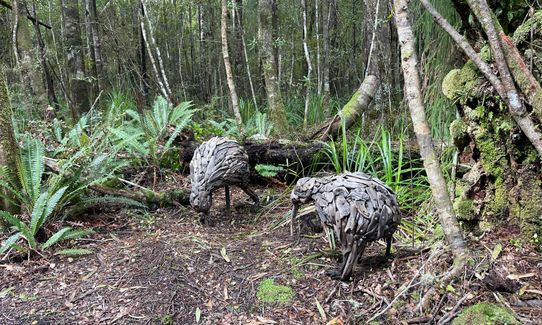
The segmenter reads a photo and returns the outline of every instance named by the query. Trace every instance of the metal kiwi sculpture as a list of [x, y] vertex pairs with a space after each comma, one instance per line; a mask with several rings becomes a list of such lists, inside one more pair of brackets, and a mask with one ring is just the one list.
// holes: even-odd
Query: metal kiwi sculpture
[[317, 178], [303, 178], [299, 179], [291, 194], [291, 198], [293, 205], [291, 231], [293, 236], [294, 222], [299, 206], [306, 203], [314, 203], [316, 211], [323, 226], [334, 232], [335, 237], [340, 246], [342, 257], [342, 263], [337, 271], [330, 272], [332, 277], [344, 280], [349, 280], [354, 264], [362, 255], [368, 243], [384, 238], [387, 243], [386, 256], [390, 256], [392, 237], [400, 222], [401, 218], [399, 207], [395, 195], [391, 189], [378, 179], [362, 173], [345, 173], [347, 174]]
[[254, 209], [259, 206], [259, 200], [257, 194], [248, 187], [249, 179], [249, 170], [248, 155], [244, 148], [235, 141], [221, 137], [214, 137], [199, 146], [195, 151], [192, 159], [190, 163], [190, 176], [191, 186], [190, 203], [193, 208], [200, 213], [200, 221], [205, 224], [209, 224], [209, 218], [208, 214], [212, 204], [212, 193], [221, 187], [225, 187], [226, 205], [226, 211], [229, 212], [230, 208], [230, 197], [229, 186], [234, 185], [238, 186], [251, 197], [254, 202]]

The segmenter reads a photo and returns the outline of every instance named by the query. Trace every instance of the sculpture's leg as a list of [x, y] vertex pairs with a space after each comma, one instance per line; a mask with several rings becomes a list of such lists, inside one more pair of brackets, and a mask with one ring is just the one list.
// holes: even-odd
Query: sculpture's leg
[[361, 263], [361, 259], [363, 255], [364, 251], [366, 247], [366, 243], [363, 243], [359, 245], [358, 249], [358, 253], [357, 264], [359, 264]]
[[200, 212], [199, 215], [199, 220], [202, 225], [207, 226], [209, 225], [209, 217], [206, 213], [202, 212]]
[[343, 264], [341, 270], [341, 275], [340, 279], [343, 281], [348, 281], [352, 272], [353, 267], [358, 258], [358, 245], [354, 244], [351, 251], [349, 252], [347, 256], [343, 256]]
[[245, 184], [241, 184], [240, 187], [254, 202], [254, 204], [252, 210], [254, 212], [256, 212], [260, 205], [259, 202], [259, 198], [257, 194], [246, 185]]
[[226, 210], [226, 214], [229, 215], [230, 213], [231, 204], [230, 199], [230, 192], [229, 187], [227, 184], [225, 187], [225, 192]]
[[386, 251], [385, 256], [387, 257], [391, 256], [391, 247], [393, 236], [394, 235], [388, 235], [390, 236], [386, 237]]

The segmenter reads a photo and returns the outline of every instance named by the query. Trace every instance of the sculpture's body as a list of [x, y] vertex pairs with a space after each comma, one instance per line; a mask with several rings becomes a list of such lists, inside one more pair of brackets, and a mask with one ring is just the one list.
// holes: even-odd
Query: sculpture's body
[[401, 218], [399, 208], [394, 193], [382, 181], [362, 173], [347, 173], [342, 175], [317, 178], [303, 178], [298, 181], [291, 194], [292, 202], [294, 206], [292, 213], [292, 225], [300, 204], [313, 202], [316, 208], [317, 213], [324, 227], [334, 231], [335, 237], [340, 246], [343, 259], [340, 269], [331, 275], [344, 280], [349, 279], [354, 264], [362, 254], [367, 244], [385, 237], [387, 243], [386, 255], [390, 254], [392, 238]]
[[197, 211], [201, 213], [202, 223], [208, 223], [208, 213], [212, 204], [212, 193], [221, 187], [225, 187], [226, 201], [226, 208], [229, 212], [230, 204], [229, 185], [236, 185], [245, 191], [255, 202], [255, 207], [259, 205], [258, 195], [248, 188], [249, 176], [249, 172], [248, 155], [242, 146], [235, 141], [220, 137], [214, 137], [199, 146], [195, 151], [190, 166], [190, 177], [191, 185], [190, 204]]

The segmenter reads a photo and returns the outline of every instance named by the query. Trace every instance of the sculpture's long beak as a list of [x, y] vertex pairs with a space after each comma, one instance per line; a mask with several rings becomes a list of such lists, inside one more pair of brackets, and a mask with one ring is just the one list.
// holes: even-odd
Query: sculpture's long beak
[[294, 226], [295, 218], [297, 214], [298, 209], [298, 205], [296, 204], [294, 204], [293, 207], [291, 214], [291, 222], [290, 229], [291, 235], [293, 238], [294, 234]]

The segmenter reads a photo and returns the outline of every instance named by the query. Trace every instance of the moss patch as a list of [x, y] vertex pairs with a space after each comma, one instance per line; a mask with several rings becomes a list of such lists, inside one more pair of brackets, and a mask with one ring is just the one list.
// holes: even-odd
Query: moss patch
[[469, 137], [467, 131], [467, 125], [461, 118], [455, 120], [451, 123], [449, 128], [451, 137], [452, 137], [453, 143], [458, 149], [460, 152], [468, 145], [469, 141]]
[[469, 96], [473, 94], [474, 88], [479, 81], [479, 74], [476, 67], [472, 61], [468, 61], [463, 67], [462, 69], [455, 69], [450, 71], [443, 80], [442, 85], [443, 92], [446, 97], [452, 100], [460, 99], [460, 102], [464, 102]]
[[463, 310], [459, 316], [452, 322], [453, 325], [488, 324], [520, 324], [508, 310], [496, 304], [482, 303], [478, 303]]
[[454, 202], [453, 206], [459, 220], [461, 220], [470, 221], [475, 219], [475, 214], [473, 200], [461, 196]]
[[256, 297], [261, 301], [267, 303], [276, 303], [287, 304], [292, 300], [295, 295], [293, 289], [287, 286], [275, 284], [273, 279], [265, 279], [259, 284]]

